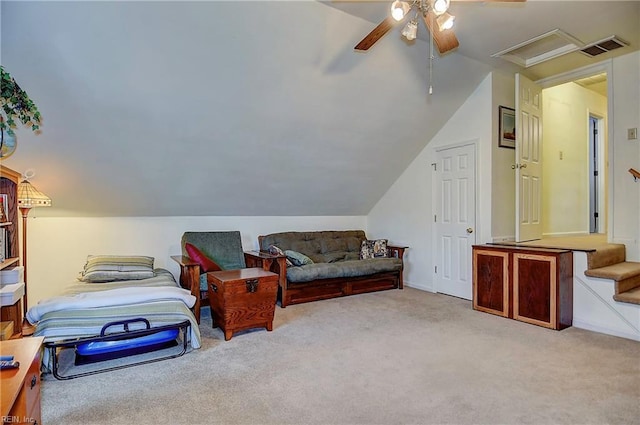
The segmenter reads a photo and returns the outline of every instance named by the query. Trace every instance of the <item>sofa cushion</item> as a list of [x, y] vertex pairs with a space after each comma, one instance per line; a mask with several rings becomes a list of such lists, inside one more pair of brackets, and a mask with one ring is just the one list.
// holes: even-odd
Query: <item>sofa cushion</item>
[[260, 237], [260, 250], [266, 251], [270, 245], [276, 245], [283, 250], [291, 250], [299, 252], [311, 258], [315, 263], [322, 262], [333, 259], [335, 262], [336, 253], [355, 252], [359, 254], [361, 242], [367, 238], [363, 230], [345, 230], [343, 231], [322, 231], [300, 232], [284, 232], [271, 234]]
[[295, 266], [301, 266], [314, 263], [310, 258], [303, 254], [296, 251], [288, 250], [284, 252], [287, 257], [288, 260]]
[[387, 243], [387, 239], [379, 239], [375, 240], [368, 240], [362, 241], [360, 253], [360, 259], [378, 258], [382, 257], [383, 258], [388, 256]]
[[[345, 261], [348, 253], [349, 252], [333, 252], [325, 254], [320, 255], [322, 256], [323, 261], [320, 262], [331, 263]], [[350, 258], [353, 259], [357, 259], [357, 257], [355, 258]]]
[[359, 260], [360, 258], [360, 252], [359, 251], [355, 252], [347, 252], [344, 258], [345, 261], [354, 260]]
[[204, 292], [208, 291], [208, 282], [207, 275], [208, 274], [204, 273], [200, 275], [199, 284], [200, 287], [200, 291]]
[[402, 260], [397, 258], [375, 258], [373, 259], [342, 261], [334, 263], [315, 263], [287, 269], [287, 278], [289, 282], [296, 283], [307, 282], [319, 279], [338, 278], [365, 276], [377, 273], [390, 272], [398, 271], [402, 270]]
[[[274, 245], [270, 245], [267, 250], [271, 255], [285, 256], [286, 258], [286, 254], [279, 247]], [[293, 264], [287, 257], [286, 259], [286, 263], [287, 267], [289, 267], [293, 266]]]
[[201, 273], [205, 273], [213, 271], [217, 271], [221, 270], [220, 266], [208, 257], [197, 248], [193, 245], [189, 243], [185, 243], [185, 248], [191, 259], [196, 262], [200, 265]]
[[181, 239], [182, 255], [188, 256], [185, 246], [187, 242], [197, 247], [205, 255], [219, 265], [222, 270], [230, 270], [241, 269], [246, 267], [240, 231], [224, 231], [198, 232], [185, 232]]

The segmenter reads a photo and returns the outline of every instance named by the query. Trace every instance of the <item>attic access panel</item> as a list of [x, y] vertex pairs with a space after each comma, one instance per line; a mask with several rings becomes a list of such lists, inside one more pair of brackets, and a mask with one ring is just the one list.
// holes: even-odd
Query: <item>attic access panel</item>
[[526, 68], [581, 49], [584, 44], [578, 39], [559, 29], [558, 28], [491, 55], [491, 57], [500, 58], [504, 59]]

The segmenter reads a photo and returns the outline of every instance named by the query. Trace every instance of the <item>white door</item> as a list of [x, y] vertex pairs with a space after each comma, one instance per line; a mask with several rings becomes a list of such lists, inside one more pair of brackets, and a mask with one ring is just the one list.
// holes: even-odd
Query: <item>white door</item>
[[436, 258], [435, 267], [435, 283], [436, 291], [442, 293], [466, 299], [472, 300], [472, 246], [475, 242], [475, 212], [476, 172], [475, 145], [462, 146], [443, 149], [436, 152], [434, 201], [435, 211]]
[[524, 241], [540, 239], [542, 235], [542, 144], [542, 88], [520, 74], [516, 74], [516, 97], [515, 101], [516, 111], [516, 174], [516, 241]]

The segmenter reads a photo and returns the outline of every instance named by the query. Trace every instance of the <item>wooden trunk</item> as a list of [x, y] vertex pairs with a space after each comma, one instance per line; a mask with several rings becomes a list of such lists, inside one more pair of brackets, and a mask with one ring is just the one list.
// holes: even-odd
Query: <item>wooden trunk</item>
[[234, 332], [251, 328], [264, 327], [270, 332], [273, 328], [273, 323], [278, 286], [278, 275], [258, 268], [243, 269], [211, 272], [207, 274], [208, 286], [208, 294], [210, 302], [213, 326], [221, 328], [225, 336], [225, 340], [230, 340]]

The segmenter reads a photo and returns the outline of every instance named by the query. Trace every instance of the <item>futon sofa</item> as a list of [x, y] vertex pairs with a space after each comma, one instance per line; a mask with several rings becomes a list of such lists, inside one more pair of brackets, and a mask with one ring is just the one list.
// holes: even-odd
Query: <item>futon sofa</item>
[[368, 240], [364, 231], [360, 230], [336, 231], [285, 232], [259, 236], [258, 240], [260, 252], [278, 255], [278, 259], [271, 264], [272, 271], [279, 274], [279, 289], [278, 298], [283, 309], [287, 305], [388, 289], [403, 289], [403, 255], [406, 247], [388, 245], [384, 239]]

